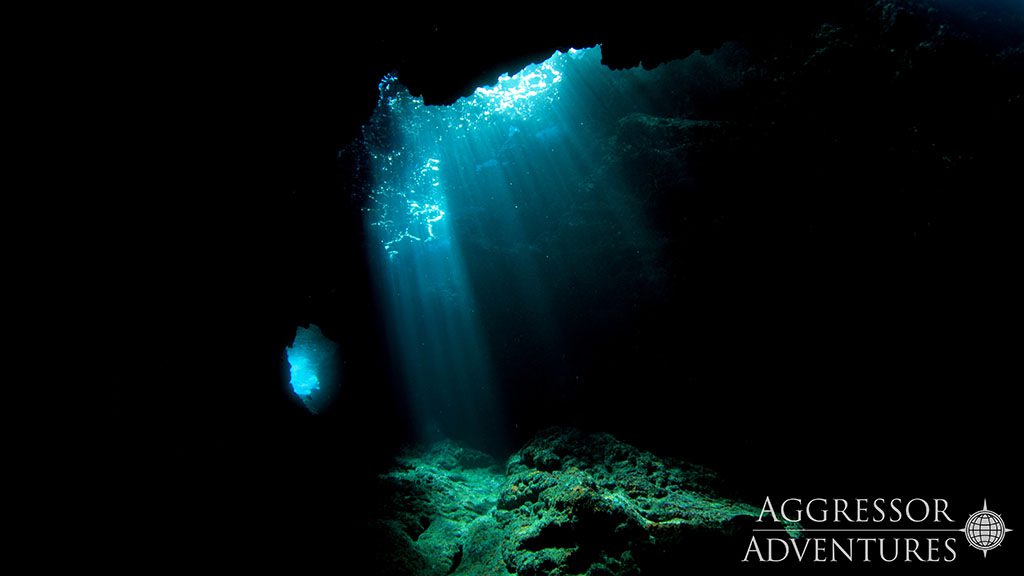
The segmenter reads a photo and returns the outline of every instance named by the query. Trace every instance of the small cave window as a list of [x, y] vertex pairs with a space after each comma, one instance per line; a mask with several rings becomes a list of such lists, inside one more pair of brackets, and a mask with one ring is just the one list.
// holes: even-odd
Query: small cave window
[[289, 379], [291, 390], [311, 413], [318, 413], [329, 404], [336, 392], [340, 377], [340, 367], [337, 344], [325, 336], [318, 326], [311, 324], [308, 328], [298, 327], [293, 343], [286, 348], [287, 360], [290, 368]]

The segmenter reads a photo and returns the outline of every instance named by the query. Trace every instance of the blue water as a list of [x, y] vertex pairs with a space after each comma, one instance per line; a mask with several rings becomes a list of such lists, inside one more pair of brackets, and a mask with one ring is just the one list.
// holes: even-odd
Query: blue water
[[[390, 75], [381, 81], [378, 109], [364, 130], [364, 143], [372, 166], [373, 183], [365, 211], [371, 254], [386, 312], [389, 342], [416, 426], [424, 440], [443, 436], [461, 439], [498, 438], [515, 424], [501, 408], [510, 393], [503, 381], [511, 371], [531, 376], [532, 365], [566, 362], [554, 356], [568, 348], [555, 317], [568, 308], [565, 303], [596, 302], [619, 289], [615, 279], [623, 275], [648, 277], [652, 286], [665, 274], [656, 269], [661, 245], [648, 224], [643, 199], [634, 193], [633, 181], [646, 176], [623, 168], [618, 139], [624, 119], [636, 114], [681, 115], [687, 100], [665, 88], [715, 62], [699, 56], [650, 71], [613, 71], [601, 65], [599, 47], [555, 54], [447, 106], [426, 106]], [[617, 294], [614, 307], [628, 308]]]
[[311, 324], [309, 328], [298, 327], [294, 341], [286, 350], [290, 375], [289, 382], [294, 394], [310, 411], [315, 413], [328, 404], [335, 393], [341, 377], [338, 346], [323, 334], [318, 326]]

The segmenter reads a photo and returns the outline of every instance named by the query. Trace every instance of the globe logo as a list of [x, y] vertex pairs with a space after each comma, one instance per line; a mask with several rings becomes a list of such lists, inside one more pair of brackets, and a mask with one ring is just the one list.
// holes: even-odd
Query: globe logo
[[1002, 543], [1006, 533], [1013, 531], [1007, 527], [999, 514], [987, 509], [987, 499], [983, 505], [983, 509], [972, 514], [967, 521], [965, 527], [961, 531], [965, 533], [968, 542], [972, 547], [982, 551], [986, 558], [988, 551], [997, 547]]

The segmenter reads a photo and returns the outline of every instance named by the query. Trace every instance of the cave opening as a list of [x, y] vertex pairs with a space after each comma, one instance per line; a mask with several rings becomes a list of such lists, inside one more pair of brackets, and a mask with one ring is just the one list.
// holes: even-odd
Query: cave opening
[[289, 383], [293, 396], [300, 400], [309, 411], [315, 414], [328, 407], [336, 394], [341, 377], [341, 363], [338, 357], [338, 345], [322, 333], [319, 326], [311, 323], [308, 328], [297, 327], [295, 337], [291, 345], [286, 348], [287, 362], [289, 366]]
[[371, 178], [364, 209], [369, 259], [386, 318], [384, 324], [414, 431], [421, 440], [453, 438], [499, 454], [510, 448], [508, 431], [520, 428], [526, 399], [548, 396], [561, 421], [575, 418], [567, 400], [589, 370], [573, 354], [574, 343], [610, 341], [641, 310], [667, 293], [669, 275], [663, 263], [665, 240], [651, 225], [659, 209], [652, 189], [676, 187], [690, 176], [676, 149], [696, 133], [715, 133], [721, 123], [702, 118], [701, 91], [722, 91], [736, 81], [737, 49], [730, 46], [707, 55], [696, 55], [652, 69], [611, 70], [601, 62], [601, 47], [559, 51], [449, 105], [433, 106], [410, 94], [393, 74], [381, 79], [379, 103], [360, 140], [346, 153], [363, 155]]

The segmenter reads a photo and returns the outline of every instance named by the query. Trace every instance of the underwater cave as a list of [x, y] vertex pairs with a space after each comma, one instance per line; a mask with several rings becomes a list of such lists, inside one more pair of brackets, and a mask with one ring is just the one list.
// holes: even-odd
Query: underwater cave
[[[203, 173], [168, 192], [122, 235], [117, 227], [95, 227], [126, 242], [158, 216], [171, 221], [159, 245], [193, 248], [176, 262], [198, 281], [164, 270], [149, 277], [132, 258], [113, 298], [146, 299], [163, 287], [166, 315], [183, 324], [180, 335], [151, 320], [168, 342], [133, 337], [131, 344], [174, 357], [117, 373], [84, 470], [103, 469], [85, 492], [123, 527], [154, 517], [164, 530], [124, 530], [122, 549], [196, 546], [239, 563], [276, 554], [366, 574], [539, 576], [667, 574], [738, 566], [766, 495], [781, 500], [884, 495], [942, 497], [957, 520], [984, 502], [1013, 519], [1010, 496], [1018, 483], [1000, 440], [980, 442], [970, 433], [979, 414], [999, 426], [1014, 417], [1005, 374], [1014, 372], [1013, 321], [1017, 167], [1024, 133], [1024, 9], [1005, 0], [856, 0], [849, 2], [684, 2], [675, 17], [636, 7], [603, 8], [590, 18], [527, 17], [504, 5], [493, 18], [473, 12], [474, 25], [423, 7], [416, 17], [279, 19], [216, 28], [249, 31], [223, 60], [204, 55], [187, 71], [191, 82], [161, 82], [175, 102], [155, 109], [191, 117], [190, 93], [202, 123], [174, 153], [207, 147], [224, 177]], [[152, 173], [131, 180], [135, 189], [176, 170], [175, 155], [166, 153]], [[139, 323], [138, 307], [127, 306], [123, 317], [96, 323], [121, 328]], [[782, 538], [801, 538], [804, 526], [785, 522], [771, 528]], [[1010, 556], [998, 549], [977, 560], [997, 564]]]

